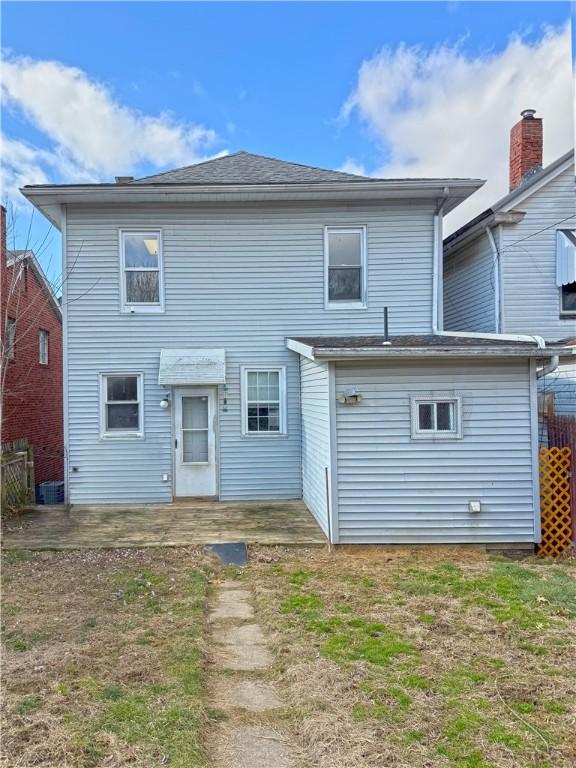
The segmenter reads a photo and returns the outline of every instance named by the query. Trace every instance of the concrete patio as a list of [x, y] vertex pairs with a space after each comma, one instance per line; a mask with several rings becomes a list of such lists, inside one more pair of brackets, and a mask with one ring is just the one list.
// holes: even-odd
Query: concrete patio
[[170, 504], [120, 505], [74, 505], [68, 510], [63, 506], [38, 506], [6, 522], [3, 531], [3, 549], [56, 549], [167, 546], [235, 542], [256, 543], [268, 545], [322, 545], [327, 539], [302, 501], [229, 502], [194, 500], [182, 500]]

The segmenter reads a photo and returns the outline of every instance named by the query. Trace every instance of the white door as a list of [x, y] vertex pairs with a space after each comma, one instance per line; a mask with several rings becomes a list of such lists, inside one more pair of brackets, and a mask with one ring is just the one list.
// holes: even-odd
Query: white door
[[212, 387], [188, 387], [186, 388], [175, 388], [175, 438], [174, 442], [175, 458], [175, 496], [180, 497], [216, 496], [215, 425], [215, 415], [216, 389]]

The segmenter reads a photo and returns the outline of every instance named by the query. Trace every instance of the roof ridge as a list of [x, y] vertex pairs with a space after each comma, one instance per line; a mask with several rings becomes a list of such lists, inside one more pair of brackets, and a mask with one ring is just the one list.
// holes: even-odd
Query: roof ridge
[[200, 167], [212, 163], [234, 157], [241, 156], [247, 156], [255, 158], [262, 159], [283, 165], [289, 165], [320, 172], [337, 174], [345, 178], [352, 178], [368, 180], [380, 180], [375, 177], [370, 177], [358, 174], [352, 174], [347, 172], [334, 170], [278, 158], [246, 151], [247, 150], [239, 150], [235, 152], [217, 156], [204, 161], [184, 166], [134, 179], [130, 184], [145, 181], [148, 179], [157, 179], [167, 175]]

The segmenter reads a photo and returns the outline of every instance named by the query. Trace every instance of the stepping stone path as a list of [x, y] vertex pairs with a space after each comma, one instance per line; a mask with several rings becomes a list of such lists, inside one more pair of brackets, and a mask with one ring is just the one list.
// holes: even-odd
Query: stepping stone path
[[218, 585], [212, 597], [209, 618], [212, 645], [211, 650], [214, 666], [210, 688], [215, 706], [226, 715], [210, 736], [209, 742], [213, 768], [294, 768], [295, 764], [290, 747], [285, 738], [267, 724], [266, 715], [283, 705], [271, 685], [262, 678], [262, 674], [272, 666], [274, 659], [260, 625], [255, 623], [251, 592], [239, 581], [225, 581]]

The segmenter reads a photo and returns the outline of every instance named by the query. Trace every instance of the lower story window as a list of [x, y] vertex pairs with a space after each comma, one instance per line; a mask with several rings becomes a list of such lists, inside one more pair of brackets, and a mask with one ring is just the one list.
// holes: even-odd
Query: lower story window
[[286, 430], [285, 423], [285, 368], [272, 369], [256, 368], [243, 368], [242, 373], [242, 405], [243, 433], [249, 435], [272, 435], [285, 434]]
[[127, 437], [141, 437], [143, 433], [143, 423], [142, 413], [143, 409], [142, 386], [142, 374], [124, 373], [101, 374], [101, 436], [118, 438]]
[[576, 281], [562, 286], [561, 289], [561, 313], [576, 315]]
[[461, 414], [461, 402], [459, 397], [412, 397], [412, 438], [419, 438], [436, 437], [457, 438], [462, 437]]

